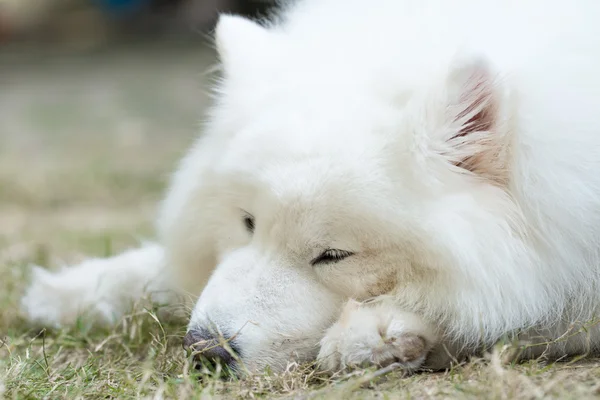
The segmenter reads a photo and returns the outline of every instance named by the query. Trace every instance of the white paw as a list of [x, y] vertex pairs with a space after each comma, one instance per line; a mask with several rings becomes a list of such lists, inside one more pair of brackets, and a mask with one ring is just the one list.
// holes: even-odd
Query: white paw
[[61, 291], [57, 279], [57, 274], [46, 270], [41, 267], [36, 266], [32, 266], [31, 281], [21, 300], [21, 309], [26, 319], [31, 323], [38, 324], [47, 327], [59, 328], [65, 321], [65, 314], [72, 314], [74, 301], [70, 301]]
[[170, 278], [164, 268], [162, 247], [150, 244], [130, 250], [109, 258], [89, 258], [79, 264], [51, 272], [33, 265], [31, 283], [25, 293], [21, 303], [23, 313], [30, 323], [39, 324], [45, 327], [60, 327], [72, 325], [84, 316], [86, 324], [101, 325], [113, 325], [138, 302], [147, 300], [153, 303], [164, 305], [174, 299]]
[[384, 305], [362, 306], [354, 301], [350, 301], [346, 306], [338, 322], [329, 329], [321, 342], [321, 347], [318, 358], [321, 369], [333, 372], [349, 368], [355, 368], [373, 366], [384, 367], [392, 363], [400, 363], [406, 369], [411, 371], [420, 367], [424, 361], [435, 340], [435, 336], [418, 317], [413, 314], [401, 312]]
[[[56, 328], [72, 325], [87, 311], [91, 311], [107, 320], [111, 320], [114, 313], [113, 307], [107, 301], [99, 301], [94, 303], [92, 308], [89, 303], [88, 297], [94, 294], [93, 290], [85, 285], [78, 284], [77, 277], [67, 273], [74, 270], [64, 269], [54, 273], [37, 266], [32, 266], [32, 279], [21, 300], [21, 309], [24, 316], [29, 322], [43, 327]], [[67, 275], [70, 279], [65, 279]]]

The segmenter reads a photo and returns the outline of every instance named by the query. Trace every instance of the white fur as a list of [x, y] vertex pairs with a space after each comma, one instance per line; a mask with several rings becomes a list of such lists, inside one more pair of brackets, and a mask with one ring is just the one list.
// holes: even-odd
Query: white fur
[[22, 301], [22, 307], [31, 322], [54, 327], [74, 324], [84, 313], [88, 314], [100, 323], [114, 324], [132, 305], [132, 300], [140, 299], [147, 294], [151, 295], [153, 301], [164, 303], [168, 302], [169, 290], [172, 290], [165, 273], [163, 251], [162, 246], [150, 243], [138, 249], [131, 250], [107, 259], [89, 259], [73, 268], [64, 268], [52, 274], [38, 266], [32, 267], [33, 281]]
[[396, 362], [402, 363], [403, 367], [408, 370], [413, 370], [421, 366], [432, 346], [438, 340], [435, 328], [424, 323], [421, 318], [411, 313], [396, 309], [383, 301], [371, 307], [366, 307], [351, 299], [346, 305], [339, 320], [327, 332], [325, 336], [321, 341], [321, 347], [318, 357], [324, 369], [334, 371], [343, 368], [374, 365], [383, 366]]
[[[600, 73], [600, 3], [590, 0], [561, 1], [455, 0], [376, 0], [367, 4], [361, 0], [303, 0], [290, 7], [267, 28], [236, 17], [222, 16], [215, 39], [223, 64], [224, 79], [216, 89], [215, 107], [209, 113], [205, 134], [183, 160], [168, 192], [157, 224], [165, 252], [166, 264], [187, 291], [202, 293], [191, 316], [189, 328], [213, 324], [236, 340], [246, 366], [282, 368], [293, 357], [310, 360], [317, 356], [319, 341], [343, 353], [333, 367], [374, 358], [350, 343], [370, 343], [381, 315], [394, 315], [390, 324], [425, 341], [423, 359], [429, 366], [448, 366], [439, 349], [453, 348], [466, 355], [522, 328], [556, 338], [572, 323], [593, 319], [600, 303]], [[56, 275], [52, 291], [29, 291], [29, 315], [36, 320], [36, 305], [46, 304], [45, 322], [57, 324], [72, 320], [72, 311], [59, 309], [52, 297], [94, 305], [102, 300], [69, 292], [72, 285], [89, 288], [96, 278], [91, 275], [79, 276], [77, 270]], [[360, 306], [351, 320], [366, 324], [356, 335], [338, 335], [341, 323], [330, 328], [347, 299], [365, 300], [385, 294], [381, 304]], [[587, 338], [576, 336], [549, 352], [554, 356], [581, 352], [599, 345], [597, 329], [591, 329]], [[493, 127], [458, 136], [467, 121], [481, 110], [493, 109]], [[335, 264], [311, 266], [310, 261], [329, 248], [349, 251], [355, 254]], [[116, 259], [104, 261], [105, 270], [138, 270], [139, 262]], [[256, 217], [256, 231], [250, 235], [242, 223], [245, 211]], [[116, 298], [139, 295], [116, 287], [108, 292]], [[108, 300], [112, 311], [120, 309], [120, 302]], [[51, 278], [41, 275], [34, 282], [33, 287]]]

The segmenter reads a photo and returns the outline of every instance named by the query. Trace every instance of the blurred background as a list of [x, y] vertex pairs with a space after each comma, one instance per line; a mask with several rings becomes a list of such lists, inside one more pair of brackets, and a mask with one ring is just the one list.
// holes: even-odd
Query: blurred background
[[[115, 251], [133, 244], [139, 237], [152, 236], [152, 224], [157, 204], [176, 162], [198, 133], [203, 110], [207, 103], [206, 87], [212, 78], [205, 72], [216, 60], [208, 39], [219, 12], [237, 13], [254, 18], [269, 13], [275, 2], [266, 0], [0, 0], [0, 269], [34, 259], [47, 266], [74, 261], [80, 256]], [[10, 268], [11, 273], [20, 273], [18, 269]], [[0, 286], [0, 295], [8, 293]], [[23, 281], [16, 275], [14, 282]]]
[[88, 45], [88, 46], [141, 39], [149, 40], [170, 37], [195, 37], [198, 33], [210, 31], [215, 23], [218, 12], [224, 12], [255, 16], [266, 13], [273, 5], [273, 1], [269, 0], [0, 0], [0, 40], [3, 44], [25, 40], [46, 44], [52, 43]]

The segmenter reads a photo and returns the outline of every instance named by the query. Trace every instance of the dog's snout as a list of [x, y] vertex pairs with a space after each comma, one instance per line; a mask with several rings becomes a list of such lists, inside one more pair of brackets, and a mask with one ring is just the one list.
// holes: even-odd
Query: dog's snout
[[206, 329], [190, 329], [185, 336], [183, 342], [183, 346], [186, 351], [191, 351], [194, 357], [194, 360], [199, 361], [203, 359], [213, 364], [221, 362], [221, 365], [231, 367], [235, 361], [235, 355], [238, 353], [235, 345], [230, 338], [222, 337], [218, 337], [212, 334]]

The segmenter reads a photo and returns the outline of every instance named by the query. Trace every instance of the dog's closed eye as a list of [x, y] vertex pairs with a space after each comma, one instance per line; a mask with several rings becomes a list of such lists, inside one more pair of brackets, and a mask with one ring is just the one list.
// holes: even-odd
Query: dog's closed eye
[[244, 213], [243, 220], [244, 225], [249, 233], [253, 233], [255, 229], [255, 220], [253, 216], [247, 213]]
[[329, 264], [337, 262], [342, 260], [348, 257], [353, 255], [354, 253], [347, 251], [335, 249], [328, 249], [315, 258], [310, 262], [312, 266]]

